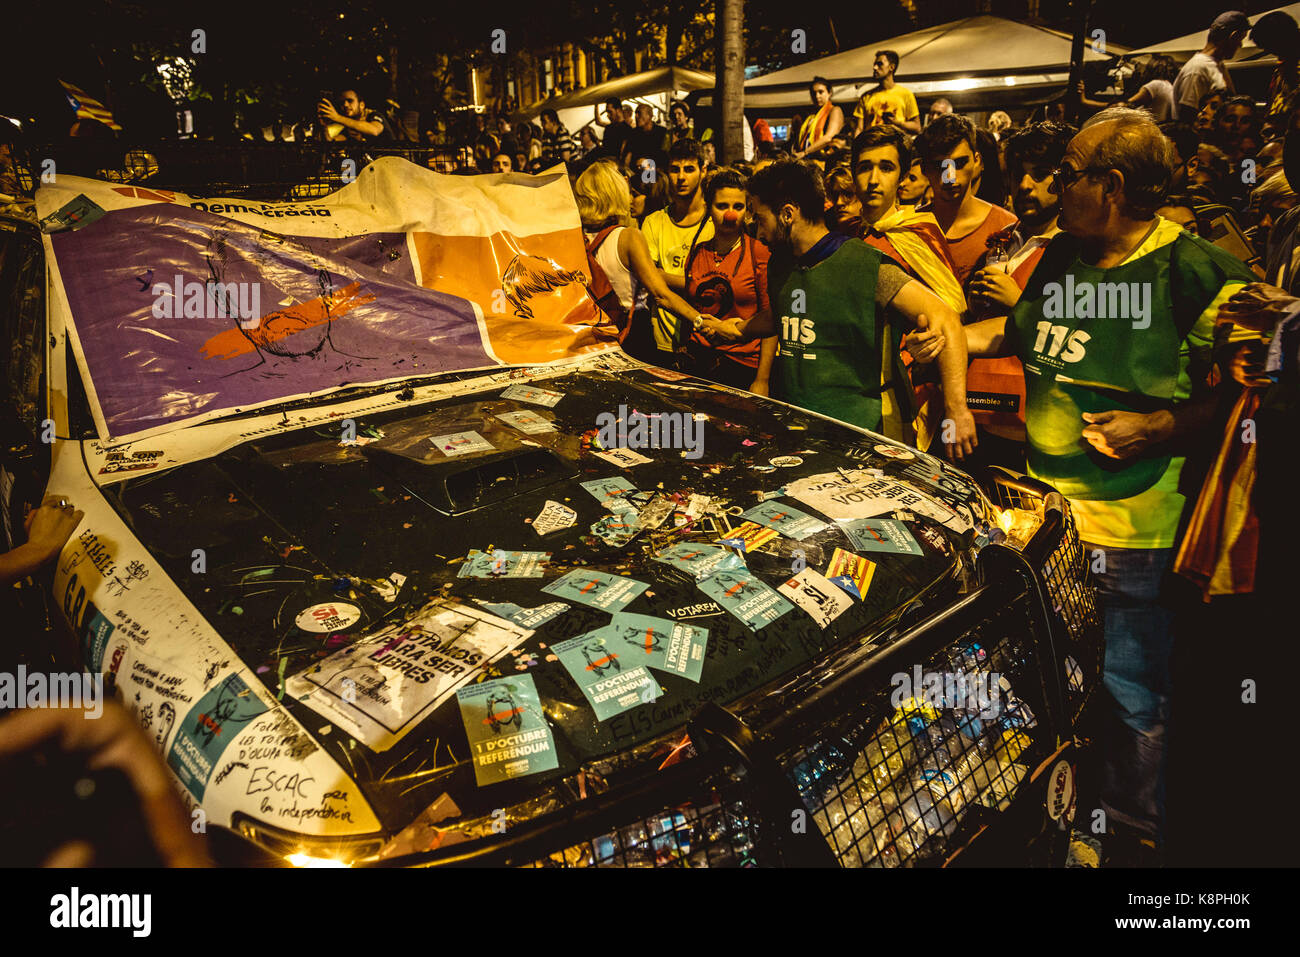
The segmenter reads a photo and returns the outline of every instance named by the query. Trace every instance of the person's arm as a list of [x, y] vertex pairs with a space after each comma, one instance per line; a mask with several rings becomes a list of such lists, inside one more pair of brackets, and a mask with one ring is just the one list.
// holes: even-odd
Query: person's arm
[[323, 99], [318, 106], [318, 112], [321, 118], [329, 122], [340, 124], [346, 128], [356, 131], [368, 136], [379, 136], [383, 131], [383, 124], [378, 121], [371, 122], [364, 119], [353, 119], [339, 114], [331, 102]]
[[1185, 438], [1212, 428], [1218, 400], [1212, 391], [1176, 405], [1171, 409], [1145, 413], [1115, 410], [1081, 414], [1087, 425], [1082, 432], [1082, 437], [1098, 451], [1109, 457], [1122, 460], [1137, 457], [1156, 445]]
[[968, 363], [965, 339], [961, 334], [960, 316], [918, 280], [911, 280], [895, 294], [889, 306], [915, 325], [923, 316], [929, 324], [949, 341], [937, 358], [942, 391], [945, 417], [956, 425], [952, 443], [947, 444], [948, 457], [960, 460], [973, 453], [977, 443], [974, 419], [966, 402], [966, 376]]
[[921, 133], [921, 126], [919, 112], [914, 95], [909, 90], [905, 90], [905, 98], [909, 115], [902, 120], [894, 119], [890, 120], [891, 125], [903, 132], [912, 135]]
[[1226, 61], [1221, 59], [1216, 60], [1216, 61], [1225, 84], [1225, 92], [1229, 95], [1235, 95], [1236, 92], [1234, 83]]
[[685, 277], [668, 273], [659, 266], [658, 270], [665, 285], [678, 294], [685, 294], [687, 286]]
[[0, 587], [7, 587], [30, 576], [46, 564], [56, 558], [84, 516], [83, 512], [70, 506], [59, 508], [60, 499], [55, 496], [47, 496], [40, 507], [32, 511], [26, 519], [27, 541], [0, 556]]
[[837, 106], [832, 109], [827, 126], [822, 136], [810, 143], [807, 149], [796, 155], [803, 156], [810, 156], [832, 143], [835, 137], [843, 127], [844, 123], [843, 110]]
[[754, 381], [749, 390], [753, 393], [766, 396], [770, 394], [770, 376], [775, 357], [779, 347], [777, 336], [768, 336], [761, 340], [759, 363]]
[[[620, 254], [626, 251], [627, 265], [637, 277], [639, 282], [654, 295], [659, 304], [677, 316], [692, 323], [703, 314], [670, 288], [665, 281], [665, 275], [654, 263], [645, 237], [636, 229], [626, 228], [620, 236]], [[685, 283], [683, 278], [681, 288], [685, 290]], [[627, 244], [624, 250], [624, 240]]]
[[1143, 86], [1130, 98], [1126, 101], [1126, 105], [1135, 108], [1143, 107], [1149, 104], [1153, 103], [1154, 98], [1150, 90], [1147, 86]]
[[971, 292], [1008, 309], [1014, 308], [1022, 294], [1022, 290], [1009, 273], [992, 266], [985, 266], [974, 274], [971, 281]]
[[1244, 284], [1234, 280], [1225, 284], [1199, 317], [1180, 348], [1187, 352], [1193, 393], [1170, 408], [1147, 413], [1113, 410], [1081, 414], [1087, 424], [1082, 431], [1082, 437], [1101, 453], [1114, 459], [1129, 459], [1145, 454], [1154, 446], [1175, 442], [1212, 430], [1218, 401], [1217, 390], [1205, 384], [1214, 345], [1214, 326], [1226, 313], [1233, 314], [1230, 304], [1254, 301], [1273, 302], [1272, 287], [1262, 284]]
[[706, 319], [700, 330], [711, 340], [732, 343], [749, 341], [756, 338], [775, 337], [777, 331], [774, 314], [770, 308], [760, 310], [747, 320], [736, 318], [726, 320]]
[[854, 128], [854, 138], [862, 133], [865, 128], [865, 99], [860, 97], [856, 105], [853, 116]]
[[[24, 754], [56, 753], [77, 759], [77, 767], [92, 769], [116, 768], [122, 772], [133, 789], [140, 816], [159, 859], [167, 867], [202, 867], [211, 865], [203, 839], [197, 836], [160, 754], [125, 707], [111, 699], [104, 702], [98, 715], [85, 708], [24, 708], [8, 714], [0, 723], [0, 763]], [[59, 844], [46, 862], [47, 866], [92, 866], [96, 848], [70, 837]], [[40, 825], [48, 829], [68, 823], [55, 820]], [[61, 837], [52, 831], [47, 837]]]
[[1114, 105], [1114, 101], [1104, 101], [1092, 99], [1087, 96], [1085, 90], [1085, 81], [1080, 79], [1076, 86], [1076, 90], [1080, 104], [1094, 109], [1098, 109], [1107, 107]]
[[894, 127], [910, 135], [915, 135], [921, 133], [921, 127], [919, 117], [913, 119], [900, 121], [896, 119], [890, 121]]

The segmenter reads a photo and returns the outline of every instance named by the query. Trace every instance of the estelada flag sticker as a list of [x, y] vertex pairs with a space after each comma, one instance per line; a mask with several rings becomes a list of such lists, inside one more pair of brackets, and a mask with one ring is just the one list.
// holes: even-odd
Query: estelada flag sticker
[[732, 542], [737, 542], [739, 547], [745, 552], [753, 551], [775, 538], [779, 534], [774, 528], [767, 528], [750, 521], [746, 521], [729, 532], [726, 539], [715, 540], [721, 543], [731, 545]]
[[841, 576], [849, 577], [856, 587], [860, 598], [865, 598], [876, 569], [876, 564], [865, 558], [837, 547], [833, 552], [825, 575], [832, 580]]

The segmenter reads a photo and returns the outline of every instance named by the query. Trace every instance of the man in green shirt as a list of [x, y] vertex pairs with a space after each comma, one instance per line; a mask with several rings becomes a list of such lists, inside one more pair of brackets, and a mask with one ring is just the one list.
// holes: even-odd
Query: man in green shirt
[[1118, 106], [1095, 115], [1071, 141], [1055, 174], [1063, 232], [1051, 240], [1011, 314], [964, 327], [971, 356], [1018, 355], [1025, 367], [1029, 471], [1066, 495], [1102, 596], [1106, 647], [1104, 683], [1111, 699], [1114, 732], [1105, 747], [1102, 804], [1110, 825], [1142, 861], [1152, 862], [1163, 833], [1165, 740], [1169, 711], [1169, 662], [1180, 599], [1167, 586], [1185, 500], [1179, 481], [1187, 451], [1208, 435], [1216, 400], [1206, 384], [1219, 306], [1255, 276], [1240, 261], [1157, 215], [1174, 166], [1167, 142], [1146, 112]]
[[773, 307], [747, 320], [704, 320], [705, 334], [728, 342], [778, 334], [780, 346], [773, 373], [773, 394], [784, 401], [896, 439], [907, 439], [906, 424], [913, 420], [911, 384], [900, 358], [900, 336], [915, 328], [935, 329], [957, 348], [938, 355], [945, 419], [941, 432], [950, 458], [961, 460], [975, 449], [975, 425], [965, 397], [966, 358], [959, 316], [935, 294], [866, 242], [828, 231], [824, 221], [825, 197], [820, 177], [804, 163], [779, 162], [756, 173], [747, 186], [759, 239], [774, 250], [769, 273], [769, 298]]

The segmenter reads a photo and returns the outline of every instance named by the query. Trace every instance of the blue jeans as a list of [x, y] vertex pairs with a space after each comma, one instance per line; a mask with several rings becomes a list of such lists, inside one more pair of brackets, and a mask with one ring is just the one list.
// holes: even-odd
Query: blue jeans
[[1170, 660], [1174, 637], [1174, 611], [1162, 586], [1172, 564], [1175, 549], [1120, 549], [1082, 543], [1090, 564], [1095, 568], [1094, 552], [1099, 549], [1105, 554], [1105, 571], [1094, 574], [1102, 605], [1105, 648], [1104, 681], [1112, 712], [1103, 740], [1101, 802], [1108, 819], [1141, 831], [1161, 844], [1164, 830], [1165, 774], [1171, 683]]

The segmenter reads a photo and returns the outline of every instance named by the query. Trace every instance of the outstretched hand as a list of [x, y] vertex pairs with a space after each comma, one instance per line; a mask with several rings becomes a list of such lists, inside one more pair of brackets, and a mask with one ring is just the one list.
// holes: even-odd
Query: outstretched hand
[[915, 330], [906, 334], [903, 340], [903, 345], [916, 363], [927, 364], [935, 361], [942, 352], [946, 344], [946, 339], [938, 329], [932, 329], [926, 316], [922, 314], [917, 317]]

